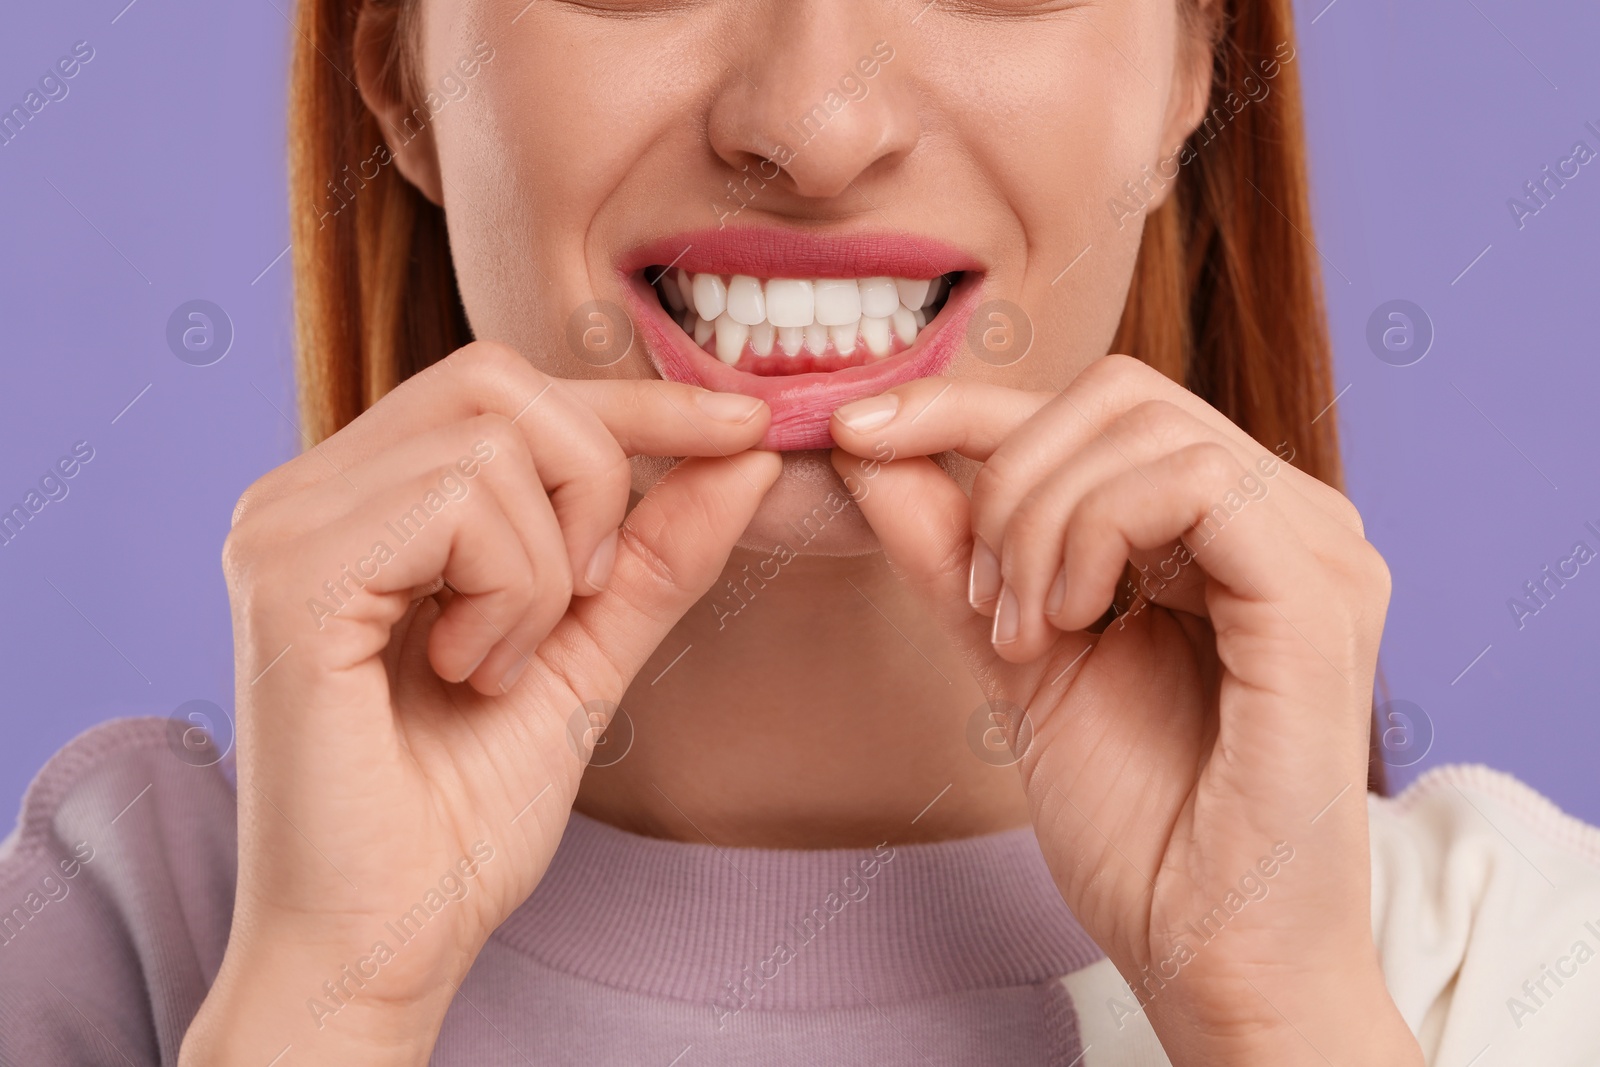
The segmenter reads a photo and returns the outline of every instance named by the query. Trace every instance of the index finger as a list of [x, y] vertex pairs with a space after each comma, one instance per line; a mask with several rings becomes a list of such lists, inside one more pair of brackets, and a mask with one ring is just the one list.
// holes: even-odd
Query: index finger
[[[1161, 399], [1189, 413], [1233, 449], [1247, 466], [1268, 456], [1269, 445], [1259, 442], [1198, 395], [1132, 356], [1110, 355], [1091, 363], [1058, 393], [1029, 392], [985, 383], [951, 379], [920, 379], [838, 410], [830, 423], [836, 444], [847, 451], [868, 458], [885, 441], [900, 455], [931, 455], [948, 450], [985, 463], [1004, 445], [1008, 458], [1025, 468], [1049, 464], [1054, 457], [1073, 452], [1106, 433], [1112, 423], [1144, 401]], [[1359, 514], [1340, 491], [1295, 467], [1289, 459], [1273, 453], [1272, 459], [1281, 459], [1287, 484], [1309, 503], [1360, 537], [1363, 533]], [[848, 421], [858, 414], [878, 416], [853, 429]], [[897, 402], [886, 418], [881, 402], [892, 397]], [[1033, 419], [1049, 407], [1048, 416]]]
[[848, 452], [870, 459], [880, 441], [891, 442], [897, 455], [908, 456], [953, 451], [974, 460], [985, 461], [1039, 411], [1059, 395], [1055, 393], [1029, 392], [999, 385], [950, 378], [932, 377], [910, 381], [877, 396], [842, 406], [832, 415], [830, 427], [835, 443]]
[[546, 375], [507, 345], [476, 341], [402, 383], [334, 435], [256, 482], [235, 509], [235, 525], [247, 510], [332, 478], [422, 432], [486, 414], [504, 417], [522, 434], [563, 531], [579, 593], [593, 592], [600, 586], [585, 579], [596, 552], [622, 523], [631, 483], [630, 455], [721, 456], [749, 449], [763, 436], [771, 414], [761, 401], [657, 380], [566, 381]]

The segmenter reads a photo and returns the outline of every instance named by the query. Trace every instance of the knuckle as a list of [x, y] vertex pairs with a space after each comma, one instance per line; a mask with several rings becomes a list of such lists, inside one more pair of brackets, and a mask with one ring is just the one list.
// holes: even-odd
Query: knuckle
[[1204, 484], [1212, 484], [1236, 479], [1240, 472], [1240, 464], [1226, 447], [1215, 442], [1199, 442], [1186, 447], [1180, 454], [1188, 476]]
[[633, 465], [620, 449], [616, 449], [615, 454], [604, 457], [595, 473], [596, 485], [601, 500], [608, 500], [632, 487]]
[[1068, 523], [1069, 531], [1063, 541], [1069, 542], [1076, 536], [1082, 536], [1084, 530], [1103, 530], [1115, 527], [1123, 505], [1115, 487], [1110, 483], [1101, 483], [1088, 490], [1073, 511]]
[[[1142, 395], [1147, 396], [1162, 385], [1172, 385], [1166, 378], [1135, 357], [1113, 353], [1099, 358], [1080, 371], [1050, 406], [1062, 418], [1072, 417], [1086, 418], [1097, 426], [1116, 421], [1116, 412], [1126, 398]], [[1161, 385], [1150, 380], [1152, 376], [1160, 380]]]
[[234, 509], [229, 530], [225, 536], [220, 554], [224, 576], [230, 585], [242, 585], [261, 569], [263, 559], [279, 538], [272, 536], [270, 528], [278, 525], [265, 519], [274, 496], [262, 488], [273, 475], [269, 474], [253, 483], [239, 498]]
[[[568, 409], [574, 417], [576, 438], [583, 442], [587, 468], [598, 474], [613, 477], [623, 471], [631, 481], [631, 465], [624, 447], [596, 411], [566, 387], [561, 379], [552, 379], [554, 398], [569, 402]], [[673, 394], [646, 388], [627, 390], [621, 393], [619, 408], [624, 425], [641, 426], [670, 419], [682, 425], [683, 412]]]
[[1116, 429], [1122, 434], [1138, 439], [1153, 440], [1162, 445], [1177, 444], [1187, 415], [1180, 407], [1165, 399], [1154, 398], [1141, 401], [1117, 420]]
[[1392, 592], [1392, 573], [1384, 557], [1370, 542], [1362, 541], [1359, 550], [1359, 566], [1366, 587], [1371, 590], [1374, 597], [1381, 599], [1386, 605]]
[[1137, 366], [1141, 366], [1140, 361], [1129, 355], [1121, 353], [1109, 353], [1089, 365], [1084, 372], [1084, 376], [1091, 376], [1097, 380], [1116, 380], [1129, 374]]
[[452, 353], [445, 361], [452, 366], [464, 369], [479, 369], [486, 368], [492, 370], [506, 367], [514, 360], [525, 362], [517, 351], [505, 343], [493, 340], [475, 340]]
[[444, 460], [419, 473], [414, 482], [415, 491], [408, 513], [431, 516], [459, 505], [471, 510], [493, 509], [497, 507], [493, 493], [473, 490], [471, 482], [465, 477], [459, 460]]
[[[530, 564], [519, 561], [504, 578], [501, 590], [502, 597], [513, 613], [519, 613], [538, 601], [541, 590], [541, 576], [536, 574]], [[559, 590], [559, 580], [549, 592], [554, 596]]]
[[1008, 462], [1001, 452], [997, 452], [979, 468], [974, 476], [971, 494], [973, 516], [975, 525], [979, 517], [988, 514], [994, 510], [997, 501], [1001, 499], [1010, 480]]
[[972, 553], [971, 543], [963, 538], [956, 538], [951, 541], [940, 554], [937, 562], [932, 571], [932, 575], [938, 580], [959, 582], [964, 586], [971, 567]]
[[675, 592], [685, 588], [685, 584], [672, 565], [659, 550], [626, 524], [620, 530], [619, 556], [622, 548], [627, 549], [629, 555], [643, 567], [649, 578], [659, 585]]
[[[516, 349], [502, 342], [490, 340], [473, 341], [450, 355], [446, 361], [450, 366], [463, 372], [472, 393], [481, 397], [483, 393], [512, 384], [534, 383], [541, 389], [547, 377], [535, 367]], [[481, 409], [486, 406], [481, 398], [478, 402]]]
[[275, 497], [274, 486], [279, 474], [285, 468], [279, 467], [255, 480], [239, 497], [233, 510], [230, 522], [230, 529], [239, 527], [248, 514], [257, 513]]
[[252, 484], [238, 499], [232, 512], [230, 522], [230, 531], [237, 529], [247, 513], [257, 507], [258, 500], [256, 487]]
[[485, 412], [471, 417], [466, 424], [465, 444], [470, 447], [483, 440], [492, 446], [495, 454], [525, 450], [525, 443], [520, 433], [509, 418], [497, 412]]
[[221, 552], [221, 563], [225, 577], [230, 585], [239, 582], [249, 571], [256, 558], [256, 551], [254, 545], [250, 543], [246, 533], [235, 527], [225, 537]]
[[1133, 356], [1119, 353], [1112, 353], [1097, 359], [1081, 372], [1078, 379], [1088, 389], [1108, 389], [1138, 381], [1148, 374], [1155, 373], [1147, 364]]
[[1031, 494], [1018, 504], [1007, 526], [1005, 533], [1005, 550], [1002, 555], [1004, 559], [1012, 559], [1017, 552], [1032, 553], [1059, 539], [1060, 531], [1052, 509], [1048, 508], [1044, 501]]
[[1337, 517], [1355, 533], [1358, 537], [1365, 538], [1364, 521], [1359, 510], [1349, 498], [1342, 493], [1334, 491], [1334, 506]]
[[243, 596], [250, 602], [258, 601], [263, 593], [268, 595], [289, 587], [286, 575], [281, 575], [280, 551], [270, 539], [257, 537], [251, 528], [231, 530], [224, 540], [221, 556], [222, 568], [226, 585], [236, 597]]

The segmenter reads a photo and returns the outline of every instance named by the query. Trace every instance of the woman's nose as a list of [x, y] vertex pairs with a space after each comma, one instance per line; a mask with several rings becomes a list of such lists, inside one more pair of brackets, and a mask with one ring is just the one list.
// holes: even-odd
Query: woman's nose
[[907, 156], [921, 136], [917, 100], [910, 81], [911, 64], [893, 38], [900, 25], [888, 15], [889, 5], [851, 0], [783, 0], [779, 3], [750, 5], [733, 35], [711, 45], [727, 65], [707, 121], [712, 150], [735, 171], [759, 167], [762, 177], [801, 198], [821, 200], [842, 196], [865, 174]]

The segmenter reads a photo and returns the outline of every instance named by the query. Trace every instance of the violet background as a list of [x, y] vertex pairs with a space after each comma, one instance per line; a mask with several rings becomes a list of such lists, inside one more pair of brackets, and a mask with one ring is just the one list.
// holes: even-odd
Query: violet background
[[[1382, 661], [1392, 695], [1422, 708], [1434, 736], [1425, 759], [1393, 773], [1398, 785], [1438, 762], [1481, 761], [1515, 774], [1587, 822], [1600, 823], [1600, 566], [1587, 567], [1519, 631], [1506, 601], [1581, 538], [1600, 549], [1600, 456], [1597, 439], [1600, 162], [1588, 166], [1519, 232], [1506, 201], [1581, 138], [1600, 150], [1600, 76], [1600, 7], [1582, 0], [1315, 0], [1300, 4], [1300, 72], [1307, 90], [1316, 211], [1342, 398], [1333, 412], [1344, 434], [1351, 492], [1395, 578]], [[0, 555], [0, 808], [12, 809], [36, 769], [69, 738], [106, 717], [169, 713], [196, 698], [232, 710], [231, 627], [218, 558], [234, 501], [252, 480], [297, 452], [290, 373], [291, 321], [283, 125], [291, 0], [81, 0], [11, 6], [0, 19], [0, 103], [9, 109], [79, 39], [97, 55], [0, 155], [5, 252], [0, 258], [0, 510], [9, 509], [76, 440], [88, 439], [96, 456]], [[1399, 297], [1421, 305], [1437, 330], [1430, 354], [1406, 368], [1382, 363], [1366, 343], [1367, 319], [1380, 304]], [[221, 304], [236, 331], [231, 351], [214, 366], [194, 367], [175, 358], [165, 339], [169, 315], [192, 298]]]

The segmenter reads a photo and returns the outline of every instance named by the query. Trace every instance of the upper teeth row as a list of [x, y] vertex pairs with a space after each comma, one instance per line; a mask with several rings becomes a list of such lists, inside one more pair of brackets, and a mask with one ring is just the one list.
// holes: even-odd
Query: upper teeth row
[[734, 322], [751, 327], [766, 323], [778, 328], [852, 325], [864, 318], [890, 318], [901, 307], [913, 312], [928, 307], [942, 297], [948, 285], [943, 277], [925, 280], [883, 277], [859, 279], [771, 279], [764, 282], [752, 276], [734, 275], [728, 278], [714, 274], [691, 274], [681, 269], [663, 275], [658, 282], [671, 309], [679, 313], [691, 305], [699, 318], [711, 323], [725, 313]]

